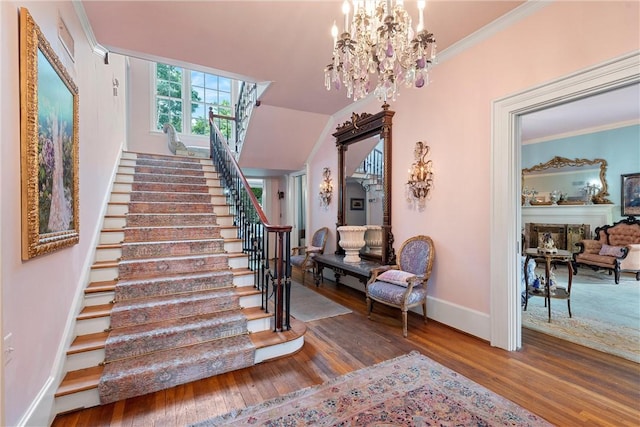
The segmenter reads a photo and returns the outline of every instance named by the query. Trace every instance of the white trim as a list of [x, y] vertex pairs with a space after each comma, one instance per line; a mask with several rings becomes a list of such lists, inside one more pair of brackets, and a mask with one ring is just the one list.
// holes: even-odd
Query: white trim
[[471, 34], [453, 44], [436, 55], [436, 64], [441, 63], [469, 49], [523, 19], [537, 12], [550, 4], [555, 0], [529, 0], [516, 8], [505, 14]]
[[520, 116], [524, 114], [640, 82], [640, 52], [634, 52], [516, 94], [497, 100], [493, 104], [493, 111], [491, 175], [490, 249], [491, 257], [490, 263], [491, 345], [511, 351], [521, 347], [521, 316], [519, 286], [513, 285], [519, 282], [519, 256], [521, 240], [520, 232], [521, 226], [520, 189], [521, 152], [520, 141]]
[[39, 426], [50, 425], [54, 418], [49, 419], [50, 413], [49, 408], [53, 407], [53, 400], [55, 391], [54, 382], [54, 378], [50, 376], [44, 384], [27, 410], [17, 424], [17, 426]]
[[640, 120], [634, 119], [615, 123], [587, 128], [586, 128], [575, 131], [568, 132], [537, 138], [526, 140], [522, 140], [522, 145], [534, 144], [549, 141], [566, 138], [584, 135], [616, 129], [636, 125], [640, 125]]
[[[65, 367], [67, 355], [67, 350], [75, 337], [76, 319], [84, 304], [84, 300], [85, 296], [84, 292], [90, 280], [91, 268], [95, 258], [95, 252], [98, 245], [102, 229], [102, 222], [95, 228], [89, 248], [90, 252], [85, 257], [81, 275], [74, 300], [69, 311], [62, 339], [56, 352], [56, 356], [52, 370], [52, 379], [56, 385], [60, 383], [66, 371]], [[99, 217], [103, 220], [108, 208], [116, 175], [120, 166], [124, 147], [124, 141], [120, 148], [120, 152], [114, 163], [114, 167], [112, 170], [109, 188], [105, 191], [102, 203], [102, 209]], [[46, 425], [50, 425], [56, 415], [54, 396], [56, 390], [54, 387], [50, 392], [50, 398], [39, 403], [41, 405], [50, 405], [45, 407], [40, 407], [40, 411], [46, 410], [50, 418]], [[45, 425], [41, 423], [27, 425]]]
[[76, 14], [81, 24], [85, 34], [93, 53], [103, 58], [107, 57], [108, 50], [97, 42], [97, 39], [96, 39], [82, 3], [80, 0], [72, 0], [72, 3], [76, 12]]

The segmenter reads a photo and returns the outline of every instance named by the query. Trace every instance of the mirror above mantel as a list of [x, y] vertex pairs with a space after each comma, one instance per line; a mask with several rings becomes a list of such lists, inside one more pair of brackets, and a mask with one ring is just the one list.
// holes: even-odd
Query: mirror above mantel
[[607, 197], [609, 196], [606, 178], [607, 162], [603, 159], [573, 159], [557, 156], [548, 161], [522, 170], [522, 202], [523, 206], [538, 205], [575, 205], [608, 204], [612, 203]]

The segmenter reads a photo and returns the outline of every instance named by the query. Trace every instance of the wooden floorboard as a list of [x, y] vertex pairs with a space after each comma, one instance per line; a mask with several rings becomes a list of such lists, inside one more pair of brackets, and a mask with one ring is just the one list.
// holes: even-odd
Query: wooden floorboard
[[[640, 426], [640, 364], [593, 350], [523, 328], [523, 348], [516, 352], [508, 352], [491, 346], [486, 342], [433, 321], [424, 324], [420, 315], [409, 315], [409, 338], [403, 338], [400, 312], [376, 304], [371, 321], [367, 317], [363, 293], [326, 280], [317, 291], [352, 310], [350, 314], [308, 322], [304, 347], [294, 355], [230, 373], [115, 403], [57, 416], [53, 423], [53, 427], [100, 426], [183, 426], [303, 388], [315, 385], [340, 375], [416, 350], [559, 426]], [[317, 289], [309, 279], [307, 287]]]

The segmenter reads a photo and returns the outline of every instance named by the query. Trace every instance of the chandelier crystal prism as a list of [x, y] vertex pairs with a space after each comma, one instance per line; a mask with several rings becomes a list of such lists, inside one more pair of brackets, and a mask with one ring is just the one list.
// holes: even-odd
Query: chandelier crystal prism
[[325, 67], [325, 85], [328, 91], [333, 87], [338, 90], [345, 86], [348, 97], [355, 101], [369, 95], [372, 91], [380, 101], [395, 100], [401, 85], [420, 88], [429, 83], [429, 71], [436, 59], [436, 44], [434, 36], [424, 28], [424, 16], [425, 0], [418, 1], [419, 22], [414, 32], [411, 16], [405, 9], [402, 0], [353, 0], [353, 17], [349, 20], [351, 7], [348, 0], [344, 1], [342, 9], [344, 16], [343, 32], [338, 39], [338, 29], [334, 21], [332, 32], [334, 44], [332, 62]]

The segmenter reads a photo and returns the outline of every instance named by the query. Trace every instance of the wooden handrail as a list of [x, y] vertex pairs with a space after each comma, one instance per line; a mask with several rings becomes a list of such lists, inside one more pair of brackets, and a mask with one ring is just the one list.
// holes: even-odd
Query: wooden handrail
[[[240, 179], [260, 219], [260, 220], [268, 231], [279, 232], [292, 231], [292, 225], [277, 225], [269, 224], [268, 220], [254, 194], [251, 190], [251, 188], [236, 160], [235, 157], [226, 143], [224, 147], [229, 157], [237, 175]], [[213, 119], [216, 115], [212, 111], [212, 107], [210, 107], [209, 116], [209, 122], [211, 127], [218, 135], [221, 140], [225, 140], [217, 127], [213, 125]]]

